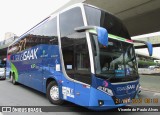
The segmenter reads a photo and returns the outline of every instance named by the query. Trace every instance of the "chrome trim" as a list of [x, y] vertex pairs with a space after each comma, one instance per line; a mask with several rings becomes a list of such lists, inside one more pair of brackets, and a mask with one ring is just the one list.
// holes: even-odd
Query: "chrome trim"
[[59, 100], [59, 90], [58, 86], [52, 86], [50, 90], [50, 97], [55, 101]]
[[136, 80], [134, 81], [123, 82], [117, 83], [110, 83], [113, 85], [125, 84], [130, 83], [138, 82], [140, 80]]
[[[91, 73], [94, 74], [95, 73], [94, 64], [93, 54], [92, 49], [91, 42], [88, 30], [86, 33], [86, 38], [87, 40], [89, 53], [90, 61]], [[85, 26], [89, 25], [87, 24], [87, 20], [85, 12], [84, 6], [83, 4], [81, 10], [82, 8], [82, 14], [84, 22], [84, 26]]]

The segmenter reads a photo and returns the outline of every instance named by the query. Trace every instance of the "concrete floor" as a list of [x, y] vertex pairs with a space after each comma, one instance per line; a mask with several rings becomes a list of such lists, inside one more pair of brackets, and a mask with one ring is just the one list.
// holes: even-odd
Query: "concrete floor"
[[158, 75], [140, 75], [140, 83], [142, 87], [142, 88], [150, 90], [157, 92], [160, 92], [160, 74], [156, 74]]

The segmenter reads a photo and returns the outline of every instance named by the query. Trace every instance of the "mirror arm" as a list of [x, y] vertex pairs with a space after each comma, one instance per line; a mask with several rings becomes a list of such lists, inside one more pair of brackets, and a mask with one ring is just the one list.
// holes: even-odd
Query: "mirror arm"
[[95, 29], [97, 27], [95, 26], [80, 26], [82, 27], [77, 27], [73, 29], [77, 32], [83, 32], [90, 29]]
[[146, 45], [147, 45], [149, 54], [151, 57], [153, 53], [153, 47], [151, 43], [149, 42], [138, 40], [131, 40], [135, 43], [142, 43]]
[[83, 32], [87, 30], [93, 30], [91, 29], [95, 30], [95, 34], [97, 34], [98, 39], [99, 43], [100, 43], [104, 46], [108, 46], [108, 33], [106, 29], [102, 27], [92, 26], [80, 26], [82, 27], [78, 27], [74, 29], [76, 32]]
[[136, 40], [131, 40], [135, 43], [141, 43], [147, 45], [147, 42], [146, 41]]

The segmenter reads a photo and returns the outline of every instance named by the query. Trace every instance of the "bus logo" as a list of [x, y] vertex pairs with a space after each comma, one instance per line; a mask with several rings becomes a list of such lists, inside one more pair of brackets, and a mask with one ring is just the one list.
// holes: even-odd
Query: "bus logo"
[[20, 54], [16, 55], [15, 56], [15, 60], [18, 61], [22, 61], [26, 60], [37, 59], [37, 54], [38, 48], [34, 49], [28, 50]]
[[103, 84], [104, 87], [108, 87], [108, 82], [106, 81], [104, 81]]
[[126, 85], [128, 86], [121, 87], [117, 87], [117, 91], [126, 91], [127, 94], [128, 90], [135, 89], [135, 85]]

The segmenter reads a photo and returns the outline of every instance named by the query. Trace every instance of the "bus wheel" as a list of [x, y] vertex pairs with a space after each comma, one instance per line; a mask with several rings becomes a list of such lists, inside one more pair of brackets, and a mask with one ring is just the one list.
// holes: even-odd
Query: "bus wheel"
[[15, 73], [11, 74], [10, 78], [11, 76], [11, 81], [15, 86], [17, 83], [15, 79], [15, 74], [13, 74]]
[[47, 95], [46, 93], [48, 100], [49, 98], [49, 101], [53, 104], [59, 105], [63, 103], [63, 100], [60, 99], [59, 94], [59, 88], [56, 82], [55, 81], [51, 81], [47, 86]]

